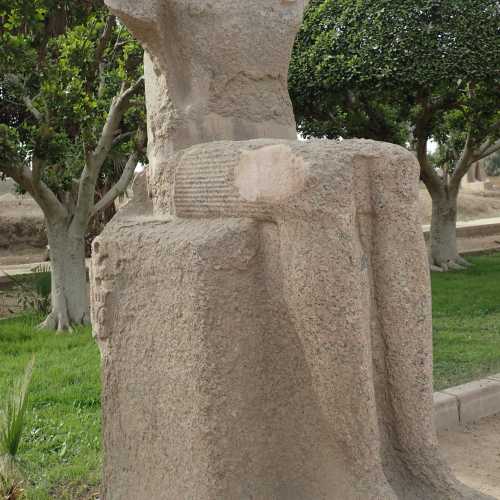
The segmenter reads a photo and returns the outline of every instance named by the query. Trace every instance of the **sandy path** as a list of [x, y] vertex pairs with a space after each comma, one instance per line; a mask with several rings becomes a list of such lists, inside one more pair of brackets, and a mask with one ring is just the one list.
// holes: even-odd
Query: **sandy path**
[[461, 481], [485, 493], [500, 499], [500, 415], [481, 420], [479, 423], [467, 425], [453, 431], [444, 431], [439, 433], [439, 439], [444, 455]]

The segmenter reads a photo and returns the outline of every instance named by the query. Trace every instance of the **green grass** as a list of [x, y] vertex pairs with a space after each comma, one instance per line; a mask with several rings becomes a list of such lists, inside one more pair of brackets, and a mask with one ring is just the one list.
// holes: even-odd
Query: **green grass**
[[36, 355], [35, 367], [29, 393], [29, 405], [25, 430], [18, 454], [20, 461], [19, 465], [25, 480], [26, 497], [33, 500], [90, 498], [92, 493], [97, 489], [100, 479], [101, 456], [100, 449], [100, 394], [99, 353], [88, 328], [69, 335], [57, 335], [52, 332], [35, 332], [35, 318], [24, 317], [0, 321], [0, 395], [5, 395], [14, 378], [21, 376], [32, 355]]
[[[33, 500], [56, 499], [89, 499], [99, 488], [101, 462], [99, 353], [88, 329], [82, 329], [73, 334], [57, 335], [52, 332], [39, 332], [35, 330], [35, 318], [24, 317], [0, 321], [0, 397], [5, 394], [13, 379], [19, 377], [34, 353], [36, 358], [30, 393], [26, 427], [18, 454], [24, 478], [27, 498]], [[500, 371], [500, 254], [473, 258], [474, 267], [464, 272], [434, 274], [432, 278], [434, 319], [435, 387], [439, 389]]]
[[475, 265], [465, 271], [446, 273], [432, 273], [434, 350], [434, 385], [437, 390], [479, 378], [485, 375], [500, 372], [500, 253], [488, 256], [475, 257], [468, 259]]

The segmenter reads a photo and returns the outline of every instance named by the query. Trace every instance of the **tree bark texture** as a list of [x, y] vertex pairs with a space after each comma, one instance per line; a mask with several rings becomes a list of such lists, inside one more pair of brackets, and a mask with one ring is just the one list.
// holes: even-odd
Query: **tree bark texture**
[[43, 328], [55, 329], [59, 331], [69, 330], [72, 326], [90, 323], [89, 306], [89, 295], [85, 262], [85, 248], [84, 231], [77, 231], [71, 226], [64, 222], [48, 222], [48, 237], [52, 267], [52, 311], [42, 324]]

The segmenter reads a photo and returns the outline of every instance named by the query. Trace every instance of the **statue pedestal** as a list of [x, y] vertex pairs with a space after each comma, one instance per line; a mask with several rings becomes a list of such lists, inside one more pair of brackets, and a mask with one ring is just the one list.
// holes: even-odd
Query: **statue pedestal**
[[[321, 498], [340, 484], [331, 471], [339, 469], [341, 453], [329, 435], [329, 428], [315, 399], [302, 345], [286, 311], [268, 289], [278, 276], [266, 277], [263, 246], [269, 251], [278, 244], [276, 226], [247, 219], [193, 220], [177, 219], [170, 222], [160, 220], [126, 228], [126, 222], [112, 237], [110, 232], [100, 243], [94, 262], [94, 273], [110, 291], [98, 338], [104, 357], [104, 383], [105, 499], [251, 499], [288, 499]], [[276, 257], [273, 265], [280, 267]]]
[[142, 498], [216, 500], [250, 499], [271, 500], [439, 499], [482, 498], [456, 482], [438, 454], [432, 416], [431, 313], [426, 251], [418, 219], [418, 167], [413, 156], [400, 147], [366, 141], [300, 143], [298, 141], [258, 141], [214, 143], [192, 147], [178, 156], [169, 191], [155, 201], [156, 215], [146, 198], [139, 199], [113, 221], [95, 243], [92, 266], [94, 323], [103, 358], [104, 447], [105, 451], [104, 498], [122, 500]]

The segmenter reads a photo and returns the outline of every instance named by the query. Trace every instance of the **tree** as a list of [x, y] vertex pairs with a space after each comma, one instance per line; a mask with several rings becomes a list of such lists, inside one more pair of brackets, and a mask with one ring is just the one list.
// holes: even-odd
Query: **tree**
[[[290, 74], [290, 89], [300, 129], [305, 136], [316, 135], [331, 137], [364, 137], [404, 144], [415, 150], [421, 168], [421, 177], [433, 200], [430, 260], [435, 269], [459, 268], [466, 263], [458, 254], [456, 240], [457, 197], [462, 179], [472, 164], [500, 149], [500, 8], [497, 0], [403, 0], [397, 3], [386, 0], [312, 0], [295, 47]], [[432, 163], [427, 143], [432, 138], [440, 144], [439, 163]], [[439, 175], [436, 167], [440, 167], [444, 175]]]
[[[142, 73], [142, 51], [124, 28], [107, 11], [101, 1], [51, 0], [0, 0], [0, 39], [2, 54], [0, 65], [0, 173], [13, 179], [35, 199], [45, 215], [52, 265], [52, 311], [41, 326], [65, 331], [73, 325], [89, 323], [89, 300], [86, 279], [85, 256], [85, 234], [90, 219], [111, 204], [126, 188], [143, 153], [146, 141]], [[116, 163], [115, 159], [126, 155], [127, 159], [117, 182], [110, 186], [109, 181]], [[107, 190], [99, 189], [107, 185]]]

